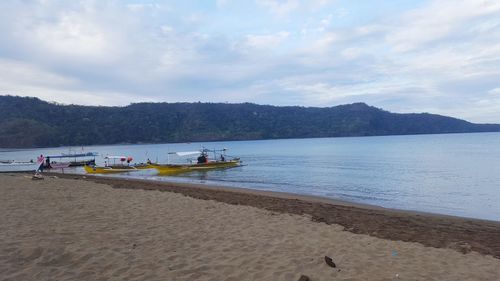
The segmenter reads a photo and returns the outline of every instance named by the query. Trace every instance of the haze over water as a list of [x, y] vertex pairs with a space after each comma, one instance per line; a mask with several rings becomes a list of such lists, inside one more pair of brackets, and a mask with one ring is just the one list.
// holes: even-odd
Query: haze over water
[[[152, 170], [118, 176], [144, 178], [167, 181], [203, 183], [319, 196], [387, 207], [493, 220], [500, 221], [500, 133], [477, 133], [473, 134], [456, 134], [304, 139], [269, 140], [172, 144], [99, 146], [85, 147], [85, 151], [95, 151], [103, 155], [123, 155], [132, 156], [136, 162], [145, 162], [148, 157], [154, 161], [167, 162], [167, 153], [174, 151], [192, 151], [204, 146], [210, 149], [229, 148], [227, 154], [241, 157], [245, 166], [232, 169], [184, 174], [179, 176], [159, 177]], [[67, 147], [23, 150], [1, 150], [0, 159], [30, 160], [40, 154], [51, 155], [69, 152]], [[70, 172], [83, 173], [83, 169], [79, 168]], [[97, 157], [98, 165], [103, 163], [102, 157]]]

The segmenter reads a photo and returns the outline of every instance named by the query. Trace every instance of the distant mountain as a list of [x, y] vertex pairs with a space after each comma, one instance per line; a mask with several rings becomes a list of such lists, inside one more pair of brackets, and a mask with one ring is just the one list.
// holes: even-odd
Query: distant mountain
[[247, 103], [239, 104], [209, 103], [138, 103], [123, 107], [115, 107], [68, 105], [49, 103], [36, 98], [5, 96], [0, 96], [0, 147], [9, 148], [128, 143], [153, 143], [264, 139], [363, 136], [448, 133], [487, 132], [500, 131], [500, 124], [475, 124], [459, 119], [426, 113], [416, 114], [400, 114], [392, 113], [361, 103], [357, 103], [325, 108], [291, 106], [281, 107]]

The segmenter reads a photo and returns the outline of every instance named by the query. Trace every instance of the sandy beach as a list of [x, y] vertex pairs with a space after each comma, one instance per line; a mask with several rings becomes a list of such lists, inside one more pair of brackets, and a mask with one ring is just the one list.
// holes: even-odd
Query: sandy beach
[[[497, 280], [500, 275], [500, 223], [486, 221], [384, 209], [306, 197], [191, 185], [180, 185], [76, 176], [55, 177], [45, 176], [45, 180], [32, 180], [26, 174], [0, 174], [0, 280], [300, 280], [319, 280]], [[325, 263], [325, 256], [331, 257], [336, 265], [335, 269]]]

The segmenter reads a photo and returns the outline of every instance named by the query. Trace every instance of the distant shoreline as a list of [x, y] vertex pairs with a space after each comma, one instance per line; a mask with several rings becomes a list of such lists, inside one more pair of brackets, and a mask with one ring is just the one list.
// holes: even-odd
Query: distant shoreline
[[122, 107], [98, 107], [54, 104], [35, 98], [26, 98], [11, 96], [0, 96], [0, 110], [5, 116], [0, 122], [0, 130], [1, 134], [0, 147], [52, 147], [60, 145], [76, 146], [102, 144], [131, 143], [167, 143], [254, 140], [304, 138], [369, 136], [451, 133], [488, 132], [500, 132], [500, 124], [476, 124], [460, 119], [431, 113], [393, 113], [361, 102], [327, 107], [274, 106], [245, 103], [236, 104], [216, 103], [137, 103]]
[[318, 139], [328, 139], [332, 138], [334, 139], [357, 138], [368, 138], [408, 136], [444, 135], [479, 134], [500, 134], [500, 131], [487, 131], [485, 132], [461, 132], [439, 133], [404, 134], [392, 134], [376, 135], [354, 136], [342, 136], [320, 137], [302, 137], [280, 138], [245, 139], [233, 139], [235, 140], [227, 139], [215, 140], [184, 142], [156, 142], [118, 143], [97, 144], [83, 145], [69, 145], [55, 146], [33, 147], [18, 147], [14, 148], [4, 147], [0, 147], [0, 153], [5, 152], [29, 150], [46, 149], [76, 147], [84, 147], [88, 148], [100, 146], [117, 146], [140, 145], [164, 145], [187, 144], [201, 144], [205, 143], [230, 142], [264, 141], [283, 140], [295, 140]]

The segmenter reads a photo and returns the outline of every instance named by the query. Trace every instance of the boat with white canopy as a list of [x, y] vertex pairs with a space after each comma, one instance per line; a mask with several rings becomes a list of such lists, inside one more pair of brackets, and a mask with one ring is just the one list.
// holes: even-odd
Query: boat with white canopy
[[[226, 155], [227, 148], [217, 150], [213, 149], [202, 148], [200, 151], [178, 152], [169, 152], [169, 160], [167, 164], [152, 163], [149, 165], [157, 170], [160, 175], [175, 174], [196, 171], [202, 171], [218, 169], [226, 169], [241, 166], [240, 158], [230, 156]], [[174, 155], [182, 157], [194, 155], [198, 155], [197, 159], [187, 159], [188, 163], [182, 164], [170, 164], [170, 155]]]
[[127, 172], [137, 171], [138, 170], [143, 169], [143, 166], [139, 167], [130, 164], [133, 158], [129, 156], [105, 156], [104, 158], [105, 162], [105, 166], [97, 166], [95, 165], [91, 166], [87, 165], [83, 167], [87, 173], [94, 174], [120, 173]]
[[97, 152], [88, 152], [86, 153], [63, 153], [60, 155], [50, 155], [46, 156], [46, 160], [44, 164], [44, 168], [62, 169], [63, 168], [81, 166], [89, 165], [90, 166], [95, 165], [95, 157], [99, 155]]

